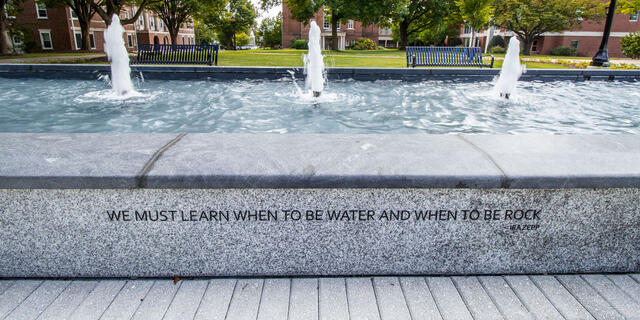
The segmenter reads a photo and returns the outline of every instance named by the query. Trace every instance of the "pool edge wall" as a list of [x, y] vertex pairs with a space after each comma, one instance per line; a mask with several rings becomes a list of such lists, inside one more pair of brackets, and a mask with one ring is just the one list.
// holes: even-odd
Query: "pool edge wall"
[[[132, 65], [132, 77], [154, 80], [216, 80], [270, 79], [274, 80], [294, 77], [298, 79], [304, 79], [303, 67], [229, 67]], [[484, 81], [491, 80], [500, 73], [500, 69], [482, 68], [327, 68], [327, 76], [329, 80], [351, 79], [358, 80], [402, 80], [411, 81], [434, 80]], [[0, 77], [13, 78], [77, 79], [94, 79], [110, 73], [109, 65], [73, 64], [0, 64]], [[592, 69], [529, 69], [520, 79], [524, 81], [554, 81], [561, 80], [584, 81], [615, 80], [628, 81], [640, 79], [640, 70]]]
[[485, 135], [179, 134], [2, 134], [0, 141], [0, 197], [0, 277], [104, 277], [352, 275], [585, 273], [598, 272], [640, 272], [640, 140], [634, 135], [595, 136]]

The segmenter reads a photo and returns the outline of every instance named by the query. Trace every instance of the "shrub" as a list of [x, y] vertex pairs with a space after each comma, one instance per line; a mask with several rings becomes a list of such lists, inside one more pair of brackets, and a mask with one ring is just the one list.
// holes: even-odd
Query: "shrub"
[[351, 49], [356, 50], [375, 50], [377, 47], [376, 43], [372, 40], [367, 38], [360, 38], [352, 45]]
[[462, 45], [462, 39], [458, 38], [459, 37], [448, 38], [448, 46], [453, 46], [453, 47], [457, 46]]
[[505, 48], [504, 48], [500, 46], [494, 46], [489, 49], [489, 53], [493, 54], [497, 54], [504, 53], [506, 52]]
[[296, 49], [308, 49], [308, 40], [296, 40], [292, 42], [291, 48]]
[[573, 47], [567, 46], [560, 46], [551, 50], [551, 55], [558, 56], [576, 56], [577, 54], [577, 49]]
[[621, 41], [622, 50], [623, 54], [630, 58], [636, 59], [640, 58], [640, 33], [632, 33], [625, 36]]
[[505, 47], [506, 49], [506, 44], [503, 37], [501, 36], [494, 36], [489, 43], [488, 46], [493, 49], [493, 48], [498, 46], [504, 49]]

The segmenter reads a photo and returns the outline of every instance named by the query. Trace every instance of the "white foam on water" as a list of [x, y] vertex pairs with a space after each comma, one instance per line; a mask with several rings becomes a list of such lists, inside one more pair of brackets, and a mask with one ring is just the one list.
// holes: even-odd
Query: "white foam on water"
[[520, 50], [520, 43], [517, 37], [511, 37], [499, 77], [495, 85], [495, 89], [499, 96], [509, 98], [515, 91], [517, 82], [520, 77], [525, 71], [525, 67], [521, 65], [519, 56]]
[[310, 24], [309, 39], [308, 45], [309, 49], [308, 54], [304, 56], [306, 79], [305, 86], [307, 90], [314, 92], [323, 92], [325, 83], [325, 67], [320, 45], [321, 35], [321, 31], [316, 22], [313, 19]]
[[112, 22], [104, 33], [105, 37], [105, 53], [107, 54], [111, 67], [111, 84], [114, 92], [120, 96], [130, 96], [136, 92], [131, 79], [130, 74], [129, 56], [125, 46], [123, 35], [124, 29], [120, 23], [118, 15], [114, 14], [112, 18]]

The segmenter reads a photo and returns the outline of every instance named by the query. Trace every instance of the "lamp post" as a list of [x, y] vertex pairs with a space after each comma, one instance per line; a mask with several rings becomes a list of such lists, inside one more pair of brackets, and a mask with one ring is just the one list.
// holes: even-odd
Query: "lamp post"
[[610, 66], [607, 47], [611, 29], [613, 19], [615, 14], [616, 0], [611, 0], [610, 4], [609, 4], [606, 22], [600, 47], [598, 51], [591, 62], [591, 66], [604, 67], [608, 67]]

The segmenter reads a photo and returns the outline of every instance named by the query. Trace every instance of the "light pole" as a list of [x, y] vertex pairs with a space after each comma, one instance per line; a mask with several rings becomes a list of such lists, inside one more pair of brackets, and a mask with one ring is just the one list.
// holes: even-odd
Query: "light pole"
[[608, 10], [606, 22], [600, 47], [598, 51], [591, 62], [591, 66], [606, 67], [610, 66], [607, 47], [611, 29], [613, 19], [615, 14], [616, 0], [611, 0]]

